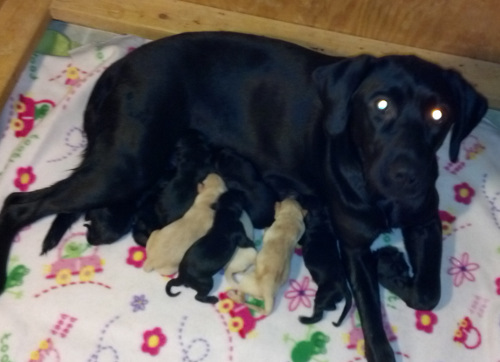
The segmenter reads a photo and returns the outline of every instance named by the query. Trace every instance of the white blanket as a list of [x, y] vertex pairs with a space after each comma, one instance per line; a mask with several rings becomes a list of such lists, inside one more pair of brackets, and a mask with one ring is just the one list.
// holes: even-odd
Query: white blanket
[[[341, 311], [328, 312], [320, 323], [310, 326], [299, 324], [299, 315], [310, 315], [316, 288], [303, 264], [299, 249], [293, 259], [289, 282], [279, 291], [274, 312], [266, 318], [252, 314], [245, 306], [233, 305], [223, 298], [226, 286], [221, 274], [216, 276], [216, 293], [222, 300], [214, 306], [195, 302], [193, 290], [181, 289], [180, 297], [170, 298], [163, 292], [167, 278], [154, 273], [144, 273], [141, 267], [145, 257], [145, 250], [135, 244], [129, 235], [113, 245], [91, 247], [86, 244], [83, 221], [77, 222], [66, 235], [58, 248], [40, 257], [41, 242], [53, 218], [49, 217], [39, 221], [20, 232], [10, 254], [8, 289], [0, 298], [0, 361], [92, 361], [189, 361], [193, 362], [318, 361], [345, 362], [363, 360], [363, 339], [356, 313], [352, 312], [339, 329], [332, 326]], [[381, 288], [381, 294], [385, 307], [388, 334], [399, 361], [438, 362], [499, 362], [500, 357], [500, 131], [485, 119], [463, 143], [459, 162], [453, 165], [448, 161], [446, 144], [439, 152], [440, 177], [438, 181], [441, 214], [444, 226], [442, 270], [443, 297], [435, 311], [417, 311], [407, 308], [401, 300]], [[145, 41], [136, 37], [118, 36], [105, 43], [78, 47], [66, 57], [34, 54], [1, 114], [0, 169], [0, 201], [13, 191], [31, 191], [47, 186], [67, 176], [78, 163], [86, 142], [82, 129], [82, 113], [93, 84], [107, 66]], [[400, 232], [380, 236], [376, 244], [402, 246]], [[257, 243], [261, 234], [256, 232]]]

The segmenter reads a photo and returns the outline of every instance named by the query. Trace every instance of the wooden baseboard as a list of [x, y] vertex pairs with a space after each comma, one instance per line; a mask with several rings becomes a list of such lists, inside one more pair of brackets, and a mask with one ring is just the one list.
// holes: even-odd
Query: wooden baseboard
[[375, 55], [396, 54], [414, 54], [447, 67], [456, 68], [487, 97], [492, 108], [500, 108], [500, 64], [415, 48], [328, 31], [239, 13], [226, 11], [176, 0], [49, 0], [5, 0], [0, 10], [0, 31], [3, 48], [0, 52], [0, 105], [4, 103], [7, 97], [48, 22], [51, 18], [85, 26], [120, 33], [128, 33], [152, 39], [187, 31], [222, 30], [246, 32], [280, 38], [322, 51], [329, 54], [348, 56], [364, 53], [370, 53]]

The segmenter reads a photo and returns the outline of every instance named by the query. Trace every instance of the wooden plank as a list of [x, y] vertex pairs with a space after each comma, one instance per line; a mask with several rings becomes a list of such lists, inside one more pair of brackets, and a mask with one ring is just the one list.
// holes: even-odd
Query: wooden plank
[[49, 10], [50, 0], [4, 0], [0, 10], [0, 44], [2, 44], [0, 48], [0, 106], [4, 105], [19, 76], [47, 26], [50, 19]]
[[500, 0], [482, 0], [478, 1], [464, 0], [409, 0], [403, 1], [395, 0], [242, 0], [185, 0], [193, 3], [292, 23], [405, 45], [500, 63], [500, 22], [498, 18], [500, 11]]
[[414, 54], [447, 67], [456, 68], [489, 99], [491, 107], [500, 108], [500, 64], [472, 59], [369, 39], [273, 20], [213, 8], [174, 0], [151, 0], [144, 2], [129, 0], [53, 0], [50, 13], [56, 19], [87, 26], [120, 33], [129, 33], [153, 39], [172, 34], [187, 31], [220, 30], [238, 31], [270, 36], [287, 40], [323, 51], [329, 54], [350, 56], [362, 53], [370, 53], [375, 55], [394, 54]]

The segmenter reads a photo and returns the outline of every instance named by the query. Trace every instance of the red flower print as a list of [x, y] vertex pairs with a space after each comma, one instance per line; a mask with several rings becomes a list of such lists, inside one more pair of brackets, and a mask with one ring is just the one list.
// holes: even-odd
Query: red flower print
[[126, 260], [126, 263], [133, 266], [137, 268], [141, 268], [143, 265], [146, 259], [146, 250], [144, 247], [140, 246], [134, 246], [129, 248], [128, 252], [128, 256]]
[[496, 286], [496, 292], [499, 296], [500, 294], [500, 277], [499, 277], [495, 280]]
[[29, 166], [25, 168], [20, 166], [17, 170], [17, 177], [14, 181], [14, 185], [21, 191], [27, 191], [30, 185], [34, 183], [36, 180], [36, 176], [33, 172], [33, 170], [31, 166]]
[[479, 268], [479, 264], [469, 262], [469, 254], [466, 252], [462, 254], [461, 259], [458, 259], [454, 257], [450, 257], [450, 261], [452, 265], [447, 271], [449, 275], [453, 275], [453, 283], [457, 288], [463, 283], [464, 279], [471, 281], [475, 281], [475, 276], [471, 272], [476, 270]]
[[460, 203], [466, 204], [470, 204], [471, 201], [475, 194], [474, 190], [468, 183], [464, 182], [465, 183], [458, 184], [454, 186], [455, 196], [455, 200]]
[[438, 323], [438, 318], [436, 314], [431, 311], [421, 311], [417, 310], [416, 312], [415, 310], [416, 324], [416, 328], [427, 333], [432, 333], [434, 325]]
[[445, 211], [440, 210], [439, 212], [439, 216], [441, 220], [442, 224], [442, 232], [445, 236], [449, 235], [453, 232], [453, 228], [452, 223], [456, 220], [455, 216]]
[[143, 332], [143, 343], [141, 348], [143, 352], [148, 353], [153, 356], [156, 356], [159, 352], [160, 348], [166, 344], [167, 338], [159, 327]]
[[289, 308], [290, 311], [295, 311], [301, 304], [308, 308], [310, 308], [312, 304], [310, 298], [315, 296], [316, 290], [309, 288], [310, 277], [305, 276], [300, 284], [296, 279], [291, 279], [290, 282], [291, 290], [285, 291], [285, 298], [290, 299]]

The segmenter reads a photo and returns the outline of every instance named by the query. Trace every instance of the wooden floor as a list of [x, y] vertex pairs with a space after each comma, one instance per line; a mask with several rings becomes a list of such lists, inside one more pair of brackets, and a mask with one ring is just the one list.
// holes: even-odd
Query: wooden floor
[[364, 53], [370, 53], [375, 55], [394, 54], [415, 54], [444, 66], [456, 68], [489, 99], [490, 107], [500, 108], [500, 64], [432, 51], [338, 33], [326, 30], [228, 11], [181, 1], [169, 0], [0, 0], [0, 80], [0, 107], [4, 104], [11, 90], [50, 20], [55, 19], [118, 33], [127, 33], [153, 39], [185, 31], [224, 30], [247, 32], [284, 39], [331, 54], [348, 56]]

